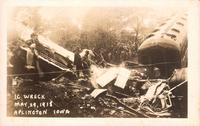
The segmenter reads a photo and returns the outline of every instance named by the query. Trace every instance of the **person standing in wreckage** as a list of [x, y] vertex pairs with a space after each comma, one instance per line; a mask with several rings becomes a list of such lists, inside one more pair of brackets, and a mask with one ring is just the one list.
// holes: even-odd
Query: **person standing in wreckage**
[[27, 44], [29, 48], [28, 47], [26, 59], [27, 60], [27, 64], [26, 68], [33, 73], [35, 73], [34, 77], [32, 78], [36, 81], [38, 81], [39, 77], [43, 77], [43, 73], [40, 67], [38, 59], [38, 51], [40, 43], [39, 44], [38, 35], [36, 33], [32, 33], [30, 37], [32, 38], [29, 40], [27, 40]]
[[90, 69], [91, 63], [91, 59], [89, 59], [89, 51], [88, 50], [84, 53], [86, 54], [82, 57], [83, 69], [84, 76], [87, 78], [90, 76]]
[[76, 71], [77, 77], [80, 77], [80, 73], [82, 72], [83, 68], [82, 59], [80, 55], [80, 49], [78, 46], [75, 51], [74, 58], [74, 63]]
[[13, 64], [13, 74], [18, 75], [15, 77], [22, 77], [23, 75], [24, 72], [25, 74], [26, 69], [25, 65], [26, 67], [26, 58], [23, 56], [22, 51], [23, 50], [21, 50], [19, 45], [14, 45], [13, 54], [12, 58], [11, 59], [11, 64]]

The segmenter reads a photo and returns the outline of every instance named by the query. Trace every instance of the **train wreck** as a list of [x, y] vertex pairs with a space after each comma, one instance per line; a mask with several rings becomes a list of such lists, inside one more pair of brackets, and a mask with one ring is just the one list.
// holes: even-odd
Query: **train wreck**
[[[52, 116], [53, 112], [55, 115], [55, 109], [66, 109], [69, 113], [57, 115], [63, 117], [143, 117], [147, 118], [154, 117], [187, 117], [187, 54], [186, 21], [185, 17], [175, 17], [155, 30], [144, 41], [139, 48], [138, 53], [138, 63], [125, 62], [125, 61], [118, 65], [106, 62], [102, 57], [96, 54], [93, 50], [85, 49], [79, 54], [82, 60], [84, 56], [88, 55], [91, 62], [90, 66], [85, 67], [85, 69], [77, 69], [74, 58], [76, 54], [62, 47], [41, 35], [32, 34], [34, 31], [18, 23], [20, 36], [24, 44], [18, 48], [19, 55], [24, 58], [19, 59], [24, 66], [20, 71], [14, 67], [19, 67], [13, 61], [11, 66], [8, 66], [8, 82], [12, 82], [9, 86], [12, 90], [10, 93], [20, 94], [29, 92], [38, 94], [43, 93], [53, 104], [53, 111], [46, 115], [39, 115], [42, 116]], [[29, 43], [29, 37], [38, 37], [38, 43]], [[34, 61], [34, 56], [37, 56], [37, 62]], [[8, 108], [13, 108], [13, 104]]]

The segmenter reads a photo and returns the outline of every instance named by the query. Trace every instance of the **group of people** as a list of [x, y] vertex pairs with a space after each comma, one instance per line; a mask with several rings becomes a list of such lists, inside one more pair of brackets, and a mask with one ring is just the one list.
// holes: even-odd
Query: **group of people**
[[114, 44], [108, 45], [105, 47], [97, 46], [89, 48], [90, 49], [95, 53], [97, 54], [97, 57], [101, 57], [102, 58], [107, 62], [115, 64], [119, 64], [123, 62], [124, 61], [128, 60], [132, 60], [133, 61], [137, 56], [137, 49], [135, 45], [134, 44], [122, 43], [115, 44], [113, 43]]
[[123, 62], [123, 61], [133, 59], [135, 57], [136, 53], [135, 49], [130, 46], [131, 47], [125, 46], [112, 46], [109, 48], [97, 48], [95, 52], [99, 53], [97, 54], [101, 53], [105, 60], [105, 61], [116, 64]]
[[78, 77], [82, 76], [81, 75], [81, 72], [83, 76], [87, 78], [90, 76], [90, 68], [92, 61], [89, 57], [89, 52], [90, 51], [86, 50], [84, 55], [82, 58], [80, 54], [81, 50], [79, 47], [77, 47], [74, 54], [74, 64], [77, 76]]

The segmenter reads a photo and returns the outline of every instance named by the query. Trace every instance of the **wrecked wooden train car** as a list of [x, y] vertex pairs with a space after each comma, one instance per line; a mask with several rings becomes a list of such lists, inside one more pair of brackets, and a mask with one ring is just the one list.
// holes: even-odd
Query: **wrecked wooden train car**
[[161, 70], [161, 74], [163, 74], [163, 76], [169, 77], [174, 69], [177, 68], [187, 67], [187, 18], [187, 14], [183, 14], [182, 16], [175, 16], [172, 18], [163, 23], [152, 31], [152, 33], [147, 36], [145, 40], [140, 46], [138, 50], [138, 59], [140, 63], [148, 65], [153, 64]]
[[[73, 60], [74, 60], [74, 53], [66, 49], [65, 49], [49, 39], [48, 39], [41, 35], [38, 35], [39, 44], [37, 44], [37, 56], [38, 66], [36, 65], [38, 67], [39, 67], [37, 71], [31, 70], [36, 68], [30, 67], [32, 66], [28, 64], [33, 64], [34, 60], [33, 58], [29, 58], [34, 56], [33, 51], [35, 47], [28, 47], [27, 45], [28, 40], [30, 40], [30, 37], [33, 32], [33, 30], [27, 27], [20, 23], [17, 23], [17, 32], [21, 40], [22, 39], [24, 43], [24, 44], [19, 47], [21, 54], [21, 55], [25, 61], [25, 66], [29, 66], [20, 74], [28, 75], [33, 74], [33, 76], [38, 74], [46, 80], [50, 80], [55, 77], [63, 73], [63, 72], [68, 73], [66, 72], [71, 72]], [[38, 73], [33, 73], [33, 72], [37, 72]], [[30, 49], [32, 48], [33, 50]], [[27, 63], [30, 62], [32, 63]]]

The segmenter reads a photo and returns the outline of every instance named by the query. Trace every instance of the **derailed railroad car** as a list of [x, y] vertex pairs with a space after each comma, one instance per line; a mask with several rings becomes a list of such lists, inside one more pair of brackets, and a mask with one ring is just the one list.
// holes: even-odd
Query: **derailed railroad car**
[[152, 33], [147, 36], [145, 40], [140, 46], [138, 50], [138, 57], [139, 63], [143, 64], [148, 65], [154, 66], [159, 68], [161, 72], [162, 76], [166, 78], [170, 76], [175, 68], [178, 68], [187, 67], [187, 18], [186, 20], [187, 14], [182, 15], [184, 16], [176, 16], [172, 18], [155, 29]]

